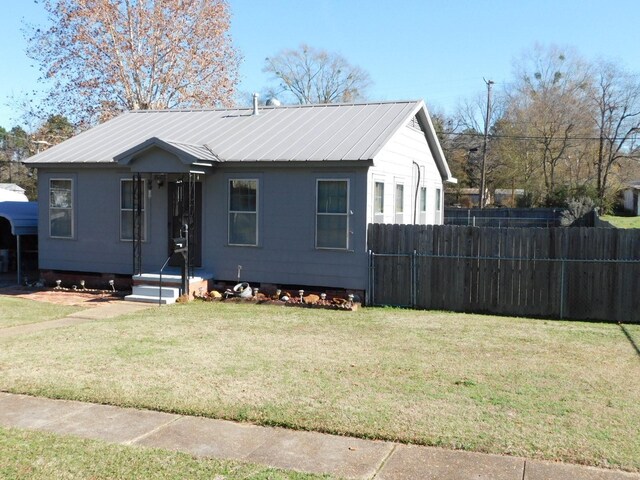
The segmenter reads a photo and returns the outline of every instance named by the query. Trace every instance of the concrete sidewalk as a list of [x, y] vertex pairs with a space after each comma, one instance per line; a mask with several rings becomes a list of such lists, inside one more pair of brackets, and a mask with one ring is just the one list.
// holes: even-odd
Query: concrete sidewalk
[[0, 328], [0, 338], [10, 337], [49, 329], [69, 326], [84, 323], [95, 320], [111, 318], [149, 308], [156, 306], [155, 304], [128, 302], [120, 300], [112, 302], [108, 302], [101, 305], [91, 307], [71, 314], [65, 317], [58, 319], [4, 328]]
[[326, 473], [353, 479], [498, 480], [640, 480], [640, 475], [573, 465], [552, 463], [505, 456], [491, 455], [352, 438], [325, 434], [255, 426], [248, 424], [71, 401], [54, 400], [0, 392], [0, 426], [40, 430], [128, 445], [154, 447], [185, 452], [196, 456], [238, 460], [312, 473]]

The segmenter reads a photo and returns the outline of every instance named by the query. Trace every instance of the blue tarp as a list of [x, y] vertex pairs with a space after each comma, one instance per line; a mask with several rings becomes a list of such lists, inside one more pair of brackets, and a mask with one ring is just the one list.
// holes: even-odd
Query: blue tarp
[[11, 233], [16, 236], [29, 235], [37, 235], [38, 231], [38, 206], [37, 202], [16, 202], [6, 201], [0, 203], [0, 217], [6, 218], [9, 222], [11, 226]]

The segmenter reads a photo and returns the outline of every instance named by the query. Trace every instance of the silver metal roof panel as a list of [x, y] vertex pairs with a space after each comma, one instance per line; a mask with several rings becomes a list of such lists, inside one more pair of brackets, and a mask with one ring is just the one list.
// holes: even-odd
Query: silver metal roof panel
[[[396, 131], [406, 124], [418, 110], [425, 109], [423, 101], [262, 107], [257, 115], [252, 115], [252, 108], [184, 110], [138, 111], [126, 113], [76, 136], [24, 161], [33, 164], [113, 163], [125, 152], [135, 151], [137, 147], [153, 138], [162, 139], [195, 159], [224, 162], [269, 161], [347, 161], [372, 160]], [[427, 136], [432, 145], [435, 135], [429, 121]]]

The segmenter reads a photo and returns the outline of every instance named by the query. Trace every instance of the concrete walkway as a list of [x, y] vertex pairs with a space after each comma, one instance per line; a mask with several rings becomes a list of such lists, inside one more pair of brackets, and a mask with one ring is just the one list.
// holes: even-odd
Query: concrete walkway
[[0, 338], [5, 338], [49, 329], [69, 326], [84, 323], [95, 320], [111, 318], [156, 306], [155, 304], [129, 302], [119, 301], [110, 302], [73, 313], [63, 318], [47, 321], [14, 326], [5, 328], [0, 328]]
[[573, 465], [544, 462], [512, 457], [456, 451], [308, 432], [262, 427], [248, 424], [63, 400], [54, 400], [0, 392], [0, 426], [40, 430], [127, 445], [161, 448], [189, 453], [195, 456], [237, 460], [312, 473], [327, 473], [342, 477], [357, 479], [491, 480], [640, 480], [640, 475]]

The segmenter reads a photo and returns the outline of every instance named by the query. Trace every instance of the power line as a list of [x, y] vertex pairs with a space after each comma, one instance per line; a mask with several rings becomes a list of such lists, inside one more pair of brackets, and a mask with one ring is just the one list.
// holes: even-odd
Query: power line
[[[488, 136], [491, 138], [503, 138], [510, 139], [533, 140], [542, 140], [549, 139], [549, 137], [539, 136], [511, 135], [506, 135], [494, 134]], [[481, 137], [485, 136], [481, 133], [457, 132], [447, 131], [449, 132], [441, 132], [441, 134], [445, 135]], [[599, 141], [602, 137], [575, 137], [571, 136], [565, 140], [592, 140]], [[603, 137], [603, 139], [608, 140], [621, 141], [626, 139], [627, 140], [632, 137], [612, 137], [614, 138]], [[640, 132], [636, 133], [640, 134]]]

